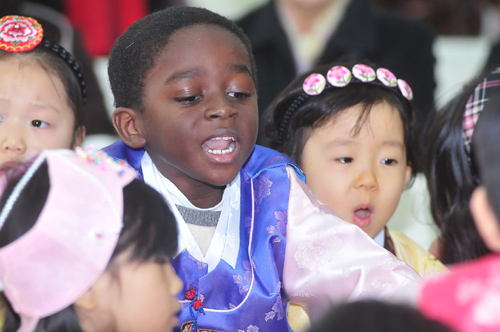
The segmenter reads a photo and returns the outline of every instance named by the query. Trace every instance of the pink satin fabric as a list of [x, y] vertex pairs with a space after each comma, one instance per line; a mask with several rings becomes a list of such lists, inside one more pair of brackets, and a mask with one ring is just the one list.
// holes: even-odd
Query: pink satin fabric
[[364, 232], [359, 227], [344, 221], [334, 212], [315, 197], [305, 183], [299, 180], [294, 171], [289, 171], [290, 185], [290, 195], [288, 213], [287, 241], [283, 281], [286, 294], [291, 301], [300, 304], [308, 314], [312, 322], [318, 320], [333, 305], [343, 302], [370, 298], [375, 299], [410, 303], [414, 301], [421, 278], [412, 268], [378, 245]]

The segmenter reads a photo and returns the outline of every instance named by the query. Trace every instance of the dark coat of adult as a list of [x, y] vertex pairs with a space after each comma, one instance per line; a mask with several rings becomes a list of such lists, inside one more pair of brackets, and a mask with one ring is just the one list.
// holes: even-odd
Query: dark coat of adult
[[[415, 97], [414, 102], [419, 111], [419, 122], [423, 123], [433, 108], [435, 85], [434, 68], [435, 60], [432, 49], [434, 40], [434, 33], [421, 23], [388, 13], [378, 13], [373, 10], [367, 0], [352, 0], [336, 30], [329, 39], [323, 52], [316, 64], [328, 64], [345, 55], [360, 56], [382, 67], [387, 67], [398, 77], [408, 82], [412, 88]], [[259, 108], [261, 115], [281, 90], [285, 88], [297, 74], [291, 47], [277, 14], [275, 2], [271, 2], [252, 12], [237, 22], [247, 35], [251, 42], [256, 61], [259, 97]], [[261, 136], [258, 142], [263, 143]]]

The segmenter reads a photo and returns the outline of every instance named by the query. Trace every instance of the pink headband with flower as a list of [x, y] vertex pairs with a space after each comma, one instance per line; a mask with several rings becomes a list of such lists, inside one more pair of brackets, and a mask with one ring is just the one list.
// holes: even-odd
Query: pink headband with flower
[[4, 287], [4, 292], [15, 312], [21, 316], [21, 326], [17, 332], [30, 332], [35, 329], [40, 319], [56, 313], [72, 304], [83, 295], [105, 270], [118, 240], [123, 223], [123, 188], [135, 178], [135, 172], [123, 163], [118, 164], [104, 153], [80, 150], [76, 153], [70, 150], [48, 150], [41, 153], [28, 168], [12, 191], [0, 213], [0, 229], [8, 218], [12, 208], [33, 175], [43, 163], [47, 162], [50, 188], [45, 204], [34, 226], [19, 238], [0, 249], [0, 279]]
[[413, 91], [407, 82], [398, 78], [389, 70], [385, 68], [378, 68], [376, 71], [368, 65], [362, 64], [357, 64], [353, 66], [352, 71], [343, 66], [332, 66], [327, 73], [326, 77], [320, 73], [314, 73], [309, 75], [303, 82], [303, 94], [299, 95], [292, 103], [281, 119], [278, 130], [279, 138], [279, 145], [283, 144], [285, 134], [288, 122], [297, 109], [310, 99], [313, 96], [319, 95], [326, 89], [334, 87], [341, 88], [353, 83], [366, 83], [379, 85], [394, 91], [410, 102], [413, 98]]

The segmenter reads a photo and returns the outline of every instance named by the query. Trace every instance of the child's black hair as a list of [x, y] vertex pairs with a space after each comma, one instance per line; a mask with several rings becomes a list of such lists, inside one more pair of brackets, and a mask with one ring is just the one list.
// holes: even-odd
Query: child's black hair
[[[109, 263], [108, 268], [117, 256], [128, 250], [132, 251], [128, 261], [135, 262], [143, 262], [153, 259], [163, 263], [166, 258], [173, 256], [177, 249], [177, 228], [174, 216], [160, 194], [140, 180], [134, 180], [123, 189], [124, 210], [123, 215], [123, 227], [118, 241]], [[13, 207], [0, 232], [0, 248], [14, 241], [25, 233], [34, 225], [44, 206], [50, 189], [50, 182], [47, 163], [45, 161], [35, 173], [22, 192]], [[68, 331], [82, 331], [72, 305], [59, 312], [40, 320], [35, 332]], [[20, 325], [20, 319], [2, 293], [5, 310], [5, 319], [3, 331], [16, 331]], [[21, 170], [9, 181], [0, 201], [1, 209], [5, 204], [7, 199], [28, 166], [24, 163]]]
[[369, 116], [372, 106], [384, 100], [397, 109], [403, 124], [407, 162], [412, 168], [412, 175], [409, 183], [410, 185], [419, 169], [418, 158], [418, 142], [416, 136], [416, 116], [413, 106], [400, 94], [392, 89], [369, 83], [353, 83], [341, 88], [330, 87], [326, 89], [320, 94], [312, 97], [306, 102], [299, 106], [289, 120], [285, 132], [281, 138], [279, 129], [284, 115], [299, 96], [303, 94], [303, 82], [311, 73], [320, 73], [325, 75], [333, 65], [343, 65], [351, 69], [355, 63], [361, 63], [370, 64], [365, 61], [358, 59], [349, 59], [332, 64], [316, 67], [294, 79], [276, 98], [266, 111], [264, 115], [265, 129], [265, 135], [271, 147], [283, 153], [292, 159], [300, 166], [303, 149], [311, 133], [312, 129], [320, 127], [347, 108], [357, 105], [364, 105], [352, 134], [357, 134]]
[[132, 24], [116, 41], [111, 51], [109, 59], [108, 72], [111, 88], [115, 101], [115, 107], [127, 107], [142, 112], [142, 98], [145, 78], [151, 69], [155, 66], [155, 62], [159, 54], [169, 44], [171, 36], [178, 30], [195, 25], [212, 25], [220, 27], [234, 34], [243, 44], [247, 51], [251, 67], [252, 78], [256, 84], [256, 67], [250, 43], [241, 29], [232, 21], [220, 15], [203, 8], [187, 7], [169, 7], [144, 17]]
[[484, 76], [480, 76], [465, 86], [462, 91], [437, 112], [436, 117], [429, 130], [428, 142], [424, 159], [424, 171], [430, 196], [430, 208], [433, 219], [440, 231], [440, 260], [445, 264], [452, 264], [472, 260], [490, 253], [479, 234], [477, 230], [469, 208], [469, 202], [473, 191], [477, 185], [474, 180], [471, 164], [465, 150], [463, 136], [463, 117], [468, 100], [476, 87]]
[[[68, 52], [56, 44], [47, 40], [41, 41], [48, 46], [39, 45], [29, 52], [25, 52], [13, 53], [0, 50], [0, 61], [5, 59], [16, 58], [21, 60], [20, 66], [24, 66], [25, 64], [36, 63], [47, 73], [54, 75], [60, 79], [65, 89], [68, 104], [73, 112], [75, 121], [73, 129], [73, 142], [76, 137], [77, 130], [85, 125], [85, 118], [83, 109], [85, 85], [83, 77], [77, 77], [75, 72], [79, 72], [79, 66]], [[59, 53], [64, 53], [67, 59], [73, 62], [73, 66], [63, 59]], [[49, 47], [57, 47], [57, 52], [48, 48]], [[72, 68], [76, 65], [78, 70]]]
[[402, 331], [411, 332], [418, 332], [422, 331], [431, 332], [452, 332], [452, 329], [439, 322], [427, 318], [415, 308], [407, 305], [394, 303], [389, 303], [373, 300], [363, 300], [342, 304], [334, 307], [326, 314], [322, 320], [312, 326], [309, 331], [322, 332], [327, 332], [331, 331], [342, 332], [360, 331], [369, 332], [398, 332]]
[[477, 122], [472, 139], [473, 161], [478, 171], [479, 178], [481, 183], [486, 189], [488, 200], [494, 211], [497, 221], [500, 225], [500, 144], [498, 144], [500, 135], [500, 89], [494, 97], [488, 100]]

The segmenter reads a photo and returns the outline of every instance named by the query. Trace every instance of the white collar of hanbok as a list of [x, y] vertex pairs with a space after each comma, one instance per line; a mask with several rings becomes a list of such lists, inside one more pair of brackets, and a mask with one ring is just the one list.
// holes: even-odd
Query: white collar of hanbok
[[[236, 264], [239, 249], [240, 221], [240, 177], [239, 173], [231, 183], [227, 185], [220, 203], [214, 207], [207, 209], [201, 209], [194, 206], [185, 196], [172, 182], [162, 175], [146, 152], [141, 161], [141, 165], [145, 182], [162, 194], [173, 213], [177, 221], [179, 232], [179, 241], [177, 255], [185, 249], [196, 259], [207, 264], [209, 272], [215, 268], [221, 259], [234, 268]], [[195, 239], [175, 205], [181, 205], [188, 208], [204, 211], [221, 211], [221, 215], [214, 235], [205, 256], [204, 257]]]
[[373, 238], [374, 240], [379, 246], [384, 247], [385, 237], [385, 228], [384, 228]]

